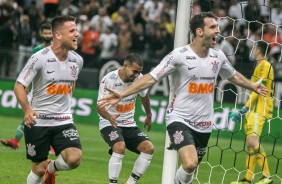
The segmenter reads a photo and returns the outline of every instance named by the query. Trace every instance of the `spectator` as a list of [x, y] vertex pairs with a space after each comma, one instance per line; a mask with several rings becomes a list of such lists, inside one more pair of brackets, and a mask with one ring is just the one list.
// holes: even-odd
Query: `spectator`
[[105, 31], [105, 32], [102, 33], [99, 40], [100, 46], [101, 51], [100, 58], [102, 62], [101, 64], [105, 61], [111, 58], [113, 58], [116, 51], [116, 49], [118, 45], [118, 38], [116, 34], [111, 31], [113, 31], [112, 27], [107, 27]]
[[129, 54], [129, 50], [132, 44], [131, 35], [130, 24], [125, 22], [123, 22], [120, 26], [120, 30], [118, 36], [118, 40], [119, 44], [117, 50], [117, 52], [115, 56], [119, 59], [125, 59], [125, 57]]
[[144, 34], [144, 29], [141, 23], [137, 23], [139, 24], [136, 24], [131, 35], [131, 37], [132, 43], [130, 48], [130, 52], [137, 53], [144, 59], [147, 57], [146, 54], [146, 44], [148, 40], [148, 39], [145, 33]]
[[95, 65], [95, 59], [97, 63], [98, 57], [98, 50], [100, 33], [96, 30], [95, 26], [91, 25], [90, 24], [89, 30], [88, 30], [83, 33], [83, 37], [81, 47], [81, 54], [85, 62], [84, 63], [84, 67], [93, 68]]
[[61, 8], [60, 6], [61, 11], [61, 15], [67, 16], [65, 15], [78, 16], [80, 12], [80, 11], [78, 7], [76, 5], [72, 4], [73, 0], [67, 0], [62, 6]]
[[18, 52], [19, 52], [17, 64], [16, 69], [16, 73], [19, 74], [22, 69], [25, 59], [26, 58], [27, 58], [31, 55], [32, 51], [33, 44], [32, 41], [33, 37], [37, 36], [36, 35], [36, 33], [31, 30], [30, 24], [30, 20], [28, 15], [22, 15], [21, 21], [19, 26], [18, 27], [18, 41], [19, 47]]
[[99, 10], [99, 14], [92, 17], [91, 21], [90, 21], [93, 26], [98, 30], [100, 31], [98, 32], [104, 32], [106, 28], [106, 27], [114, 25], [113, 24], [111, 18], [107, 15], [107, 11], [106, 8], [102, 7]]
[[57, 15], [57, 13], [59, 5], [59, 0], [43, 0], [44, 6], [44, 14], [46, 18], [51, 18]]
[[282, 39], [278, 29], [279, 28], [273, 25], [269, 24], [268, 24], [266, 28], [266, 32], [267, 33], [263, 34], [263, 40], [268, 42], [269, 43], [270, 43], [271, 50], [274, 47], [278, 45], [278, 43], [280, 44], [282, 43]]
[[144, 3], [144, 8], [148, 15], [150, 23], [151, 22], [156, 23], [161, 21], [161, 16], [163, 8], [163, 3], [159, 0], [149, 0]]
[[40, 26], [40, 22], [39, 18], [41, 15], [40, 9], [37, 7], [37, 3], [36, 0], [32, 0], [30, 4], [27, 8], [24, 9], [24, 14], [27, 14], [29, 16], [30, 22], [30, 27], [32, 31], [36, 32], [38, 31]]
[[[244, 10], [245, 19], [249, 21], [257, 21], [255, 20], [259, 21], [261, 20], [260, 11], [260, 7], [257, 0], [250, 0], [249, 3], [250, 4], [247, 4]], [[251, 23], [250, 26], [251, 31], [254, 32], [258, 29], [258, 25], [253, 23]], [[246, 26], [248, 26], [247, 24]]]
[[153, 58], [158, 59], [164, 57], [166, 54], [167, 49], [166, 40], [165, 36], [162, 33], [163, 30], [161, 28], [157, 27], [155, 32], [153, 27], [151, 27], [150, 30], [151, 30], [150, 39], [150, 51], [149, 56]]
[[5, 65], [4, 74], [6, 76], [10, 76], [10, 69], [11, 63], [13, 59], [12, 54], [12, 52], [15, 48], [16, 47], [15, 40], [14, 40], [16, 36], [17, 32], [16, 33], [16, 28], [13, 26], [11, 18], [6, 18], [6, 19], [3, 24], [3, 25], [0, 26], [0, 75], [2, 72], [3, 65]]

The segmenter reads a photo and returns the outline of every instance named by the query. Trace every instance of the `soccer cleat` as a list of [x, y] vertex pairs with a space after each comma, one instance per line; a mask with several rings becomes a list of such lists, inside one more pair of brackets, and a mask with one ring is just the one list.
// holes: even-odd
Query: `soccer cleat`
[[0, 142], [4, 145], [12, 148], [13, 149], [18, 149], [19, 147], [19, 142], [16, 138], [12, 138], [10, 139], [4, 139], [0, 140]]
[[45, 171], [45, 175], [44, 184], [56, 184], [56, 174], [54, 173], [50, 174], [52, 173], [49, 173], [48, 169], [48, 165], [51, 161], [49, 158], [48, 162], [47, 167]]
[[230, 184], [251, 184], [251, 181], [247, 180], [244, 178], [238, 181], [231, 182]]
[[271, 178], [263, 177], [256, 183], [254, 184], [272, 184], [273, 182], [273, 180]]

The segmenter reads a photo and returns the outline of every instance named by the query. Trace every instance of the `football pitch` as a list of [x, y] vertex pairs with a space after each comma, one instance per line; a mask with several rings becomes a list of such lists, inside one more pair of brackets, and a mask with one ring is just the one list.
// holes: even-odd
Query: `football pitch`
[[[108, 161], [110, 157], [108, 153], [108, 147], [101, 137], [98, 128], [98, 122], [90, 122], [88, 123], [76, 123], [77, 128], [80, 136], [83, 148], [83, 155], [80, 167], [72, 171], [57, 173], [57, 184], [108, 184]], [[226, 149], [230, 144], [230, 140], [226, 139], [221, 139], [211, 138], [209, 145], [210, 145], [209, 152], [204, 158], [197, 176], [193, 183], [212, 183], [217, 184], [222, 183], [224, 184], [237, 179], [239, 173], [241, 173], [240, 178], [244, 176], [245, 158], [245, 151], [241, 151]], [[0, 184], [25, 184], [27, 175], [30, 171], [30, 161], [25, 158], [24, 140], [22, 139], [20, 143], [20, 148], [16, 150], [0, 145], [0, 156], [1, 160], [0, 169]], [[138, 183], [143, 184], [161, 184], [164, 146], [165, 132], [155, 131], [153, 127], [152, 131], [147, 133], [153, 143], [155, 148], [154, 157], [149, 168], [141, 178]], [[263, 143], [267, 153], [275, 150], [275, 154], [281, 157], [269, 156], [268, 158], [271, 174], [277, 173], [274, 179], [276, 183], [281, 183], [280, 177], [282, 176], [282, 167], [281, 158], [282, 154], [281, 138], [278, 146], [277, 144], [273, 150], [273, 143]], [[9, 138], [14, 135], [17, 127], [22, 120], [21, 118], [15, 117], [0, 116], [0, 139], [5, 138]], [[123, 167], [119, 179], [119, 183], [124, 183], [130, 174], [137, 155], [127, 150], [123, 162]], [[233, 140], [232, 143], [238, 145], [238, 150], [244, 145], [244, 140]], [[52, 154], [49, 158], [55, 158]], [[234, 170], [234, 159], [236, 164]], [[239, 153], [234, 155], [234, 151]]]

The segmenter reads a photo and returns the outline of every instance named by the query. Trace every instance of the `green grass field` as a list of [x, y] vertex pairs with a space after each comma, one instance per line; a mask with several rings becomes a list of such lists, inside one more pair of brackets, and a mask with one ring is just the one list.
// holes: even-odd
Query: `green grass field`
[[[100, 135], [97, 124], [81, 124], [77, 123], [76, 125], [79, 132], [83, 148], [83, 158], [80, 167], [76, 170], [65, 172], [57, 172], [57, 184], [108, 184], [107, 172], [108, 161], [110, 157], [107, 152], [109, 147], [103, 141]], [[219, 139], [211, 138], [209, 145], [209, 151], [201, 163], [194, 183], [212, 183], [217, 184], [222, 183], [224, 184], [237, 179], [238, 175], [241, 173], [240, 178], [244, 176], [245, 156], [245, 152], [241, 150], [245, 142], [242, 140], [237, 140]], [[25, 184], [27, 175], [30, 171], [30, 161], [25, 158], [24, 142], [22, 139], [20, 148], [16, 151], [1, 145], [0, 146], [0, 156], [1, 160], [0, 169], [0, 184]], [[154, 157], [149, 168], [139, 181], [140, 184], [161, 184], [162, 172], [165, 132], [148, 132], [148, 134], [155, 146], [155, 152]], [[277, 174], [274, 177], [276, 184], [281, 183], [282, 171], [282, 154], [281, 139], [277, 139], [275, 148], [272, 141], [264, 143], [264, 147], [271, 156], [268, 157], [268, 160], [272, 174]], [[16, 129], [21, 120], [20, 118], [0, 116], [0, 138], [9, 138], [14, 135]], [[120, 183], [124, 183], [127, 179], [130, 173], [137, 155], [127, 151], [123, 161], [123, 166], [119, 180]], [[256, 179], [262, 176], [256, 175]], [[230, 141], [233, 144], [230, 147]], [[258, 168], [256, 171], [259, 172]], [[54, 158], [54, 156], [49, 157]]]

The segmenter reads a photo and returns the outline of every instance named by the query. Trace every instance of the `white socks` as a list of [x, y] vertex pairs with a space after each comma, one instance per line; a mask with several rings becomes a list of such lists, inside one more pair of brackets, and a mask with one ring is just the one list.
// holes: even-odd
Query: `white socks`
[[56, 160], [52, 160], [48, 165], [48, 169], [49, 173], [55, 173], [57, 170], [60, 171], [58, 170], [63, 171], [70, 170], [69, 166], [67, 165], [61, 155], [59, 155]]
[[120, 173], [122, 166], [122, 160], [124, 156], [125, 155], [123, 155], [113, 152], [111, 157], [109, 161], [108, 168], [109, 178], [109, 182], [110, 184], [115, 183], [117, 183], [119, 175], [120, 175]]
[[178, 184], [191, 184], [193, 180], [194, 176], [194, 173], [195, 171], [191, 173], [188, 173], [183, 169], [182, 164], [177, 171], [175, 178], [175, 183]]
[[43, 177], [40, 177], [35, 174], [31, 171], [30, 172], [27, 178], [27, 184], [43, 184], [43, 179], [42, 181]]
[[135, 184], [139, 179], [145, 172], [149, 166], [152, 159], [153, 155], [148, 154], [144, 153], [141, 152], [137, 159], [136, 159], [131, 175], [128, 180], [127, 183], [130, 184]]

